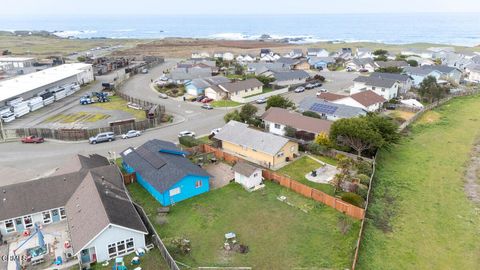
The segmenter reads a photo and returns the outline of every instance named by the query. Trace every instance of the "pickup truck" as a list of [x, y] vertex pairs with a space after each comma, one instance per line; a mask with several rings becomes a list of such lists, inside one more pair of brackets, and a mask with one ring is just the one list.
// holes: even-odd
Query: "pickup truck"
[[44, 142], [44, 138], [42, 137], [32, 136], [28, 136], [21, 139], [22, 144], [23, 143], [32, 143], [36, 144], [38, 143], [42, 143]]

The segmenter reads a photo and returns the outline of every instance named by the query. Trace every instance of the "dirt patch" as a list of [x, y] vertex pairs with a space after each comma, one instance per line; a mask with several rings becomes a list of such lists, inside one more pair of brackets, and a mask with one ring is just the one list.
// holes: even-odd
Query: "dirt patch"
[[436, 122], [440, 120], [441, 117], [439, 113], [434, 111], [427, 111], [422, 115], [418, 121], [419, 124], [431, 124]]
[[464, 187], [467, 197], [475, 203], [480, 204], [480, 183], [479, 179], [480, 173], [480, 140], [478, 140], [472, 150], [471, 157], [469, 164], [465, 173], [465, 183]]

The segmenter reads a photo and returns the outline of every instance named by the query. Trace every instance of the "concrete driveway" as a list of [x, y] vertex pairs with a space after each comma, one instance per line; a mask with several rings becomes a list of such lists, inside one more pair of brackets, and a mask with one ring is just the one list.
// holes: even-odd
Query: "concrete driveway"
[[218, 163], [205, 165], [203, 168], [210, 174], [213, 176], [210, 180], [210, 188], [212, 189], [216, 189], [220, 188], [229, 184], [232, 179], [234, 179], [234, 173], [231, 166], [225, 163], [221, 162], [216, 162]]

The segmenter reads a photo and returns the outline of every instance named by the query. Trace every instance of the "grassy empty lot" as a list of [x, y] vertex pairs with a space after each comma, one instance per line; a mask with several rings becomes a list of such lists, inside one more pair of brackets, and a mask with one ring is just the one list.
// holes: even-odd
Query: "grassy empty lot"
[[210, 103], [213, 107], [235, 107], [243, 104], [234, 101], [228, 100], [217, 100], [219, 101], [214, 101]]
[[[301, 268], [318, 269], [322, 268], [337, 269], [344, 269], [350, 266], [360, 223], [328, 207], [305, 198], [271, 182], [267, 182], [265, 189], [250, 193], [244, 190], [240, 185], [233, 183], [227, 186], [179, 203], [171, 208], [166, 224], [155, 227], [176, 260], [194, 267], [203, 266], [250, 266], [254, 269], [286, 269]], [[133, 198], [141, 204], [149, 215], [151, 220], [155, 220], [156, 208], [160, 206], [139, 184], [133, 184], [128, 187]], [[223, 250], [224, 233], [235, 232], [239, 242], [250, 247], [247, 255]], [[182, 255], [172, 247], [171, 240], [177, 237], [190, 239], [192, 250], [189, 255]], [[276, 199], [281, 195], [286, 196], [291, 205]]]
[[50, 117], [46, 119], [43, 123], [72, 123], [79, 122], [77, 123], [84, 122], [95, 122], [106, 119], [110, 117], [110, 115], [105, 114], [101, 113], [97, 113], [77, 112], [79, 113], [59, 114]]
[[318, 162], [306, 156], [305, 156], [285, 166], [277, 171], [277, 172], [287, 176], [299, 182], [311, 187], [322, 191], [333, 196], [334, 192], [334, 187], [329, 184], [325, 184], [317, 183], [307, 180], [305, 177], [306, 174], [311, 172], [316, 169], [320, 168], [322, 165]]
[[138, 110], [127, 107], [127, 101], [126, 101], [118, 96], [111, 96], [109, 97], [110, 101], [109, 102], [101, 103], [95, 103], [90, 106], [94, 106], [108, 110], [117, 110], [126, 112], [130, 114], [138, 120], [142, 120], [146, 119], [146, 116], [144, 111], [142, 110]]
[[467, 199], [464, 190], [464, 173], [474, 141], [480, 136], [480, 96], [456, 99], [433, 111], [424, 115], [412, 128], [411, 133], [389, 152], [382, 151], [377, 162], [377, 171], [373, 188], [373, 200], [368, 210], [368, 221], [360, 254], [359, 269], [478, 269], [480, 262], [480, 216], [472, 202]]

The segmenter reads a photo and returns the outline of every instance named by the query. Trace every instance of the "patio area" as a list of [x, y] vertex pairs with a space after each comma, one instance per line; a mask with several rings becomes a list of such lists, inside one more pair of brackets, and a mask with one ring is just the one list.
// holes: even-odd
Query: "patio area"
[[[27, 269], [67, 269], [77, 264], [77, 260], [73, 258], [67, 259], [66, 253], [74, 254], [72, 248], [65, 248], [65, 241], [69, 241], [66, 220], [58, 223], [46, 225], [41, 228], [46, 248], [40, 248], [38, 234], [33, 236], [29, 239], [30, 236], [16, 235], [7, 238], [8, 246], [8, 251], [9, 257], [14, 256], [14, 251], [16, 250], [15, 254], [20, 257], [20, 263]], [[14, 260], [9, 260], [7, 270], [16, 270], [16, 264]], [[55, 258], [62, 257], [62, 264], [58, 265], [54, 265]]]
[[216, 163], [212, 163], [208, 164], [203, 167], [207, 172], [213, 176], [210, 180], [210, 186], [211, 190], [220, 188], [225, 186], [229, 184], [232, 179], [233, 181], [234, 177], [234, 173], [231, 166], [228, 164], [221, 162], [214, 162]]
[[306, 174], [305, 177], [308, 180], [317, 183], [328, 184], [335, 176], [339, 172], [336, 167], [329, 164], [323, 163], [323, 166], [313, 171]]

